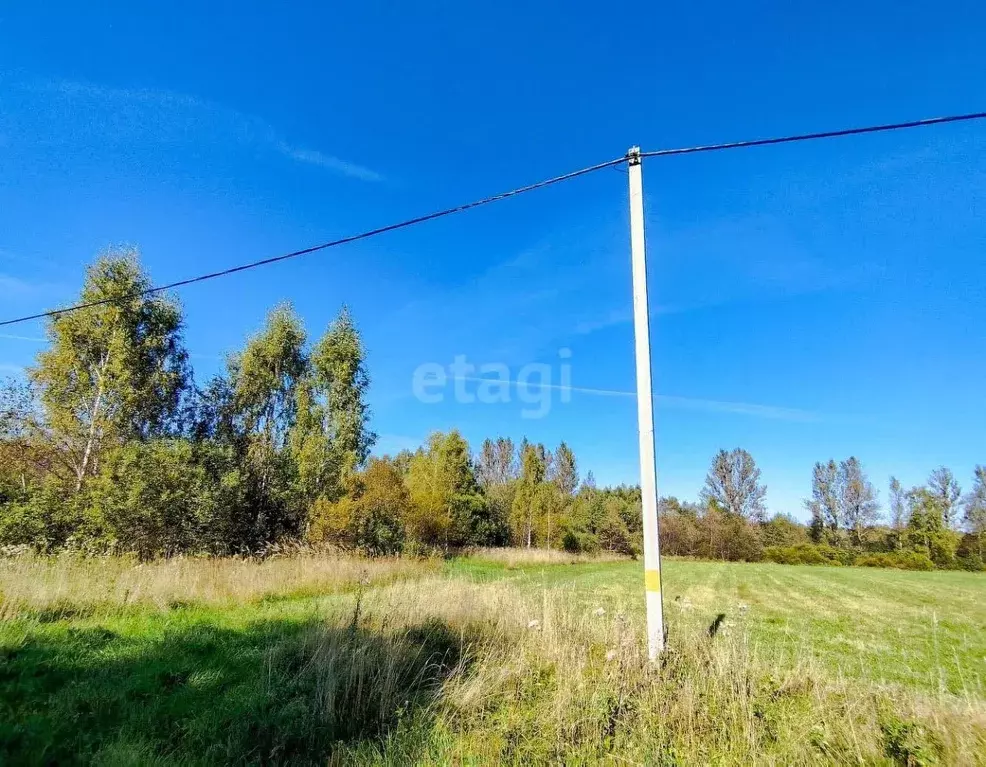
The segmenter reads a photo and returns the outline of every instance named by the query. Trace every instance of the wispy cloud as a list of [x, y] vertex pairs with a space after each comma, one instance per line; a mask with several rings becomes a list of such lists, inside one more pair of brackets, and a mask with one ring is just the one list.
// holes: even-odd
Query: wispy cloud
[[383, 176], [375, 171], [364, 166], [343, 160], [316, 150], [301, 149], [282, 143], [276, 147], [282, 154], [296, 161], [321, 167], [346, 176], [369, 182], [379, 182], [384, 180]]
[[781, 406], [683, 397], [668, 395], [656, 395], [655, 398], [658, 403], [667, 407], [698, 410], [706, 412], [736, 414], [775, 420], [780, 420], [796, 422], [818, 422], [824, 419], [819, 414], [806, 410]]
[[[633, 321], [633, 312], [631, 307], [625, 307], [604, 312], [597, 317], [578, 322], [573, 329], [574, 335], [588, 335], [603, 330], [622, 325], [630, 325]], [[649, 313], [651, 317], [678, 313], [695, 307], [660, 305], [656, 305], [652, 303], [649, 307]]]
[[[817, 422], [822, 420], [822, 416], [811, 411], [789, 407], [658, 394], [653, 399], [661, 406], [676, 409], [686, 409], [707, 412], [734, 414], [776, 420], [799, 422]], [[485, 378], [474, 376], [456, 376], [449, 379], [473, 382], [503, 381], [513, 386], [535, 389], [545, 389], [607, 397], [636, 398], [636, 392], [632, 391], [585, 387], [569, 386], [532, 381], [518, 381], [514, 379]]]
[[37, 296], [61, 291], [62, 286], [46, 281], [30, 281], [11, 275], [0, 273], [0, 297], [10, 300], [28, 297], [32, 298]]
[[31, 292], [33, 288], [31, 284], [24, 280], [11, 276], [0, 274], [0, 296], [8, 297], [15, 295], [22, 295]]
[[[264, 120], [198, 97], [165, 90], [141, 88], [120, 88], [84, 82], [62, 80], [21, 84], [22, 89], [42, 102], [38, 108], [51, 118], [58, 117], [64, 109], [77, 109], [82, 114], [72, 138], [96, 133], [100, 139], [130, 143], [180, 144], [205, 138], [222, 145], [260, 146], [297, 162], [319, 167], [339, 175], [367, 182], [383, 182], [383, 175], [361, 164], [345, 160], [328, 153], [295, 145]], [[47, 126], [64, 123], [63, 119], [46, 119]]]
[[631, 309], [626, 308], [624, 309], [615, 309], [595, 319], [584, 320], [576, 324], [573, 332], [577, 335], [588, 335], [595, 332], [615, 326], [630, 323], [634, 317]]
[[0, 339], [36, 343], [45, 343], [46, 339], [39, 337], [24, 336], [0, 333]]

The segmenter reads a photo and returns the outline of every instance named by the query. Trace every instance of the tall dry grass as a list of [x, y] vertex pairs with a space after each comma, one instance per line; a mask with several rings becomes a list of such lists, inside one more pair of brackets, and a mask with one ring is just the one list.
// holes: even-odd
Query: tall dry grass
[[502, 564], [511, 569], [524, 566], [537, 565], [562, 565], [583, 564], [593, 562], [604, 562], [627, 561], [630, 557], [612, 552], [601, 552], [594, 554], [573, 553], [552, 549], [511, 547], [513, 548], [476, 548], [468, 550], [467, 556], [474, 559], [483, 560]]
[[[756, 646], [747, 627], [737, 625], [711, 639], [703, 622], [684, 616], [672, 617], [673, 648], [655, 665], [645, 657], [643, 620], [630, 613], [605, 613], [576, 606], [559, 592], [524, 593], [506, 584], [474, 585], [436, 577], [374, 589], [361, 600], [358, 626], [367, 636], [386, 638], [389, 654], [374, 653], [372, 664], [340, 640], [345, 614], [328, 618], [325, 627], [313, 629], [310, 673], [321, 674], [329, 711], [373, 709], [381, 732], [390, 732], [383, 741], [366, 740], [336, 756], [343, 763], [555, 763], [798, 764], [977, 764], [986, 759], [986, 708], [981, 700], [925, 695], [899, 688], [880, 688], [829, 676], [807, 657], [778, 660], [769, 647]], [[408, 711], [408, 658], [414, 659], [414, 690], [427, 690], [416, 709]]]
[[7, 619], [26, 611], [65, 609], [69, 612], [84, 610], [121, 608], [133, 605], [146, 605], [164, 609], [177, 603], [227, 604], [248, 602], [275, 595], [313, 595], [336, 592], [362, 584], [373, 584], [404, 578], [417, 578], [436, 571], [438, 563], [390, 558], [367, 559], [344, 554], [307, 552], [259, 560], [235, 558], [175, 558], [142, 563], [133, 558], [117, 556], [92, 557], [70, 554], [48, 557], [40, 557], [27, 554], [0, 558], [0, 619]]

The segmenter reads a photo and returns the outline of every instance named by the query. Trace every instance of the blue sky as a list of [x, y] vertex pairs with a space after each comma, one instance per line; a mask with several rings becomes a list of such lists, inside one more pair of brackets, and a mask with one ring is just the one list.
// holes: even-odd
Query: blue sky
[[[682, 4], [364, 3], [350, 8], [293, 4], [290, 13], [244, 1], [220, 13], [190, 2], [137, 11], [131, 2], [0, 10], [0, 306], [3, 319], [72, 300], [85, 264], [107, 244], [137, 243], [155, 280], [165, 282], [290, 250], [476, 198], [621, 155], [632, 143], [653, 149], [980, 110], [986, 107], [986, 9], [977, 3]], [[888, 474], [918, 484], [936, 465], [949, 464], [966, 484], [986, 453], [982, 389], [986, 371], [986, 125], [979, 123], [808, 144], [649, 161], [644, 168], [661, 493], [694, 498], [715, 450], [743, 445], [762, 467], [771, 509], [801, 515], [813, 461], [859, 455], [885, 500]], [[412, 374], [421, 363], [501, 363], [518, 376], [526, 363], [548, 363], [557, 384], [561, 349], [571, 349], [572, 384], [577, 388], [633, 392], [626, 175], [613, 169], [477, 211], [181, 292], [196, 376], [206, 379], [279, 300], [290, 300], [317, 334], [345, 302], [353, 309], [369, 348], [375, 420], [383, 451], [415, 444], [431, 430], [458, 427], [473, 441], [496, 433], [570, 445], [601, 482], [637, 481], [634, 397], [579, 390], [540, 419], [522, 418], [523, 403], [477, 404], [419, 402], [412, 394]], [[19, 371], [37, 353], [42, 326], [31, 323], [1, 330], [0, 373]]]

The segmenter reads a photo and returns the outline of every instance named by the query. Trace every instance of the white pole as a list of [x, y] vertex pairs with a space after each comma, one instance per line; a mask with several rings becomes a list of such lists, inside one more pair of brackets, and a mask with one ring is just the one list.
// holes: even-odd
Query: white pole
[[628, 151], [628, 163], [635, 346], [641, 491], [642, 495], [644, 560], [649, 657], [653, 662], [664, 649], [664, 631], [660, 560], [652, 382], [649, 331], [649, 323], [640, 148], [634, 147]]

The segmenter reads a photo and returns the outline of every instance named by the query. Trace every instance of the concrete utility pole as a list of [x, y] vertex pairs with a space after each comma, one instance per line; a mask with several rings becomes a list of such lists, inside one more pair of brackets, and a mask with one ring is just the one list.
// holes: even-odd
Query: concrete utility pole
[[664, 649], [664, 630], [659, 539], [658, 506], [649, 330], [649, 322], [640, 149], [632, 146], [627, 155], [629, 183], [633, 298], [641, 491], [642, 497], [644, 561], [649, 657], [653, 662]]

